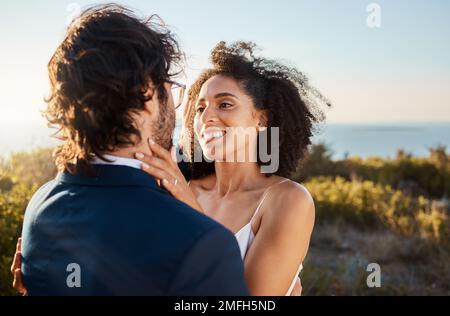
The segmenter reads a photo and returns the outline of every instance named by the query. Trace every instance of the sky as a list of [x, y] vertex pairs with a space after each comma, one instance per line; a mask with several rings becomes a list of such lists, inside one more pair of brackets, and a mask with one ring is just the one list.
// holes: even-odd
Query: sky
[[[186, 83], [192, 83], [201, 70], [208, 67], [208, 54], [218, 41], [250, 40], [256, 43], [261, 49], [262, 56], [280, 60], [296, 67], [309, 76], [312, 83], [331, 100], [333, 107], [326, 112], [328, 122], [351, 123], [398, 122], [450, 122], [450, 0], [387, 0], [379, 1], [347, 0], [343, 1], [331, 0], [245, 0], [210, 1], [202, 0], [157, 0], [135, 1], [115, 1], [133, 9], [141, 16], [159, 15], [176, 34], [187, 56]], [[17, 126], [45, 123], [39, 112], [46, 107], [43, 98], [48, 94], [47, 62], [64, 36], [67, 24], [79, 10], [102, 1], [76, 1], [42, 0], [38, 1], [11, 1], [3, 3], [0, 15], [0, 124]], [[366, 8], [374, 2], [380, 11], [368, 12]], [[369, 27], [372, 17], [379, 12], [375, 19], [379, 27]]]

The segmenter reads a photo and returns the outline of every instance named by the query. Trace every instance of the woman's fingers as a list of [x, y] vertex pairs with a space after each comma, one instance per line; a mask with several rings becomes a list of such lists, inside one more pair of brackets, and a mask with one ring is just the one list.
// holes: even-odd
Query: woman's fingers
[[163, 179], [161, 183], [175, 198], [180, 198], [179, 194], [180, 192], [177, 179], [175, 179], [172, 181], [166, 180], [168, 179]]
[[[162, 170], [171, 176], [171, 178], [177, 178], [177, 173], [173, 166], [169, 164], [165, 161], [156, 157], [153, 156], [149, 156], [142, 153], [136, 153], [135, 155], [137, 159], [143, 162], [143, 167], [144, 167], [144, 164], [151, 167]], [[146, 171], [147, 171], [145, 168], [142, 168]], [[150, 169], [148, 170], [152, 170], [154, 169]], [[155, 176], [154, 174], [151, 175]], [[159, 178], [162, 179], [164, 178]]]
[[174, 159], [171, 152], [165, 149], [151, 139], [149, 137], [148, 142], [151, 151], [159, 157], [168, 163], [172, 166], [176, 165], [176, 159]]
[[22, 279], [21, 268], [21, 238], [19, 238], [19, 239], [16, 246], [16, 252], [15, 252], [11, 268], [11, 272], [13, 275], [13, 285], [12, 283], [13, 288], [17, 290], [20, 294], [26, 295], [26, 290], [23, 283]]
[[173, 177], [168, 173], [163, 170], [149, 165], [145, 163], [143, 163], [142, 168], [144, 171], [158, 179], [160, 179], [159, 182], [159, 186], [163, 185], [169, 192], [171, 194], [176, 198], [179, 198], [179, 191], [177, 186], [178, 184], [178, 179]]
[[162, 182], [162, 183], [168, 192], [169, 191], [172, 195], [172, 196], [192, 207], [194, 209], [202, 213], [204, 213], [200, 205], [193, 194], [192, 193], [187, 185], [188, 184], [180, 183], [177, 180], [173, 181], [167, 181], [165, 178]]
[[176, 162], [176, 151], [173, 146], [170, 152], [154, 142], [150, 139], [148, 139], [148, 143], [153, 156], [146, 155], [142, 153], [136, 153], [135, 156], [138, 160], [142, 161], [142, 169], [147, 173], [160, 180], [160, 186], [162, 186], [173, 196], [179, 200], [202, 212], [202, 210], [178, 166]]
[[18, 269], [14, 271], [13, 288], [17, 290], [20, 294], [25, 295], [27, 294], [27, 291], [23, 284], [21, 271], [22, 270]]
[[14, 255], [13, 261], [11, 267], [11, 273], [14, 274], [16, 269], [20, 269], [21, 263], [21, 238], [19, 238], [17, 243], [16, 246], [16, 251]]
[[179, 180], [163, 170], [146, 164], [144, 162], [142, 167], [144, 171], [158, 179], [160, 179], [158, 184], [164, 186], [169, 193], [176, 198], [181, 200], [183, 201], [184, 200], [181, 195]]
[[182, 194], [182, 187], [185, 183], [184, 179], [178, 170], [171, 166], [169, 166], [167, 162], [158, 158], [151, 156], [145, 155], [141, 153], [137, 153], [136, 158], [143, 162], [142, 165], [142, 169], [147, 173], [160, 180], [160, 185], [164, 186], [174, 197], [184, 201]]
[[11, 272], [13, 276], [13, 285], [12, 283], [13, 288], [17, 290], [20, 293], [24, 295], [26, 294], [26, 289], [25, 289], [22, 281], [21, 268], [21, 238], [19, 238], [17, 243], [16, 246], [16, 250], [11, 267]]
[[13, 260], [10, 271], [11, 271], [12, 274], [14, 274], [15, 270], [19, 268], [20, 268], [21, 263], [20, 261], [21, 253], [19, 252], [15, 252], [13, 259]]
[[142, 153], [136, 153], [135, 155], [137, 159], [143, 162], [158, 168], [160, 169], [167, 170], [169, 166], [168, 165], [164, 160], [157, 158], [153, 156], [149, 156]]
[[162, 184], [162, 181], [165, 180], [175, 182], [176, 177], [173, 176], [168, 172], [162, 169], [155, 167], [144, 162], [142, 165], [142, 170], [143, 170], [150, 175], [156, 178], [161, 181], [158, 185]]
[[16, 269], [13, 273], [14, 278], [13, 279], [13, 288], [17, 290], [17, 291], [21, 293], [23, 289], [23, 285], [20, 283], [22, 283], [21, 276], [21, 271], [20, 269]]

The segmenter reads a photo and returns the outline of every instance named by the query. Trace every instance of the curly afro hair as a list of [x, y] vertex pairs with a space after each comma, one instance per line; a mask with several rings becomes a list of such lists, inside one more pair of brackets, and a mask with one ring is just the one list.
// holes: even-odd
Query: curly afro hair
[[191, 162], [191, 175], [194, 179], [203, 177], [214, 173], [214, 164], [206, 161], [198, 162], [193, 162], [194, 153], [199, 147], [194, 131], [195, 104], [203, 84], [212, 77], [218, 75], [225, 76], [236, 81], [243, 90], [252, 100], [257, 110], [264, 110], [267, 114], [267, 139], [271, 140], [270, 133], [270, 127], [279, 127], [279, 168], [274, 174], [288, 178], [297, 168], [305, 156], [313, 136], [315, 123], [321, 122], [324, 118], [322, 107], [329, 107], [330, 103], [320, 92], [310, 85], [306, 76], [295, 68], [284, 65], [276, 61], [255, 56], [256, 45], [251, 42], [236, 42], [229, 45], [222, 41], [215, 46], [211, 53], [210, 59], [213, 67], [204, 71], [194, 83], [189, 91], [188, 104], [185, 110], [185, 129], [183, 133], [182, 145]]

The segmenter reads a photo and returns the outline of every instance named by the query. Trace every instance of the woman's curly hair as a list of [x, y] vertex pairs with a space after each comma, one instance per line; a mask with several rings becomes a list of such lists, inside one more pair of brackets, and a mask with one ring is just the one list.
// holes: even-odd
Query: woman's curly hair
[[204, 71], [195, 82], [189, 90], [188, 106], [185, 111], [185, 129], [183, 133], [183, 149], [189, 157], [193, 178], [199, 178], [214, 173], [214, 164], [206, 161], [194, 162], [194, 153], [199, 147], [194, 131], [195, 104], [203, 84], [213, 76], [220, 75], [236, 80], [245, 93], [250, 96], [257, 110], [264, 110], [267, 114], [267, 139], [271, 140], [270, 127], [279, 127], [279, 168], [274, 174], [287, 177], [296, 170], [300, 162], [304, 157], [312, 138], [315, 124], [323, 120], [325, 116], [320, 108], [330, 106], [330, 102], [318, 91], [310, 85], [306, 76], [295, 68], [286, 66], [276, 61], [255, 56], [256, 44], [249, 42], [238, 42], [228, 45], [224, 42], [219, 42], [213, 50], [210, 57], [213, 67]]
[[146, 19], [141, 19], [135, 16], [132, 11], [120, 6], [111, 4], [95, 6], [86, 10], [70, 25], [66, 36], [50, 60], [48, 67], [51, 89], [50, 96], [46, 99], [47, 107], [44, 114], [50, 125], [58, 127], [57, 137], [64, 141], [55, 151], [57, 167], [61, 171], [66, 170], [72, 173], [81, 172], [91, 174], [93, 170], [89, 160], [95, 155], [102, 158], [102, 153], [114, 150], [116, 148], [134, 144], [141, 136], [133, 119], [133, 114], [143, 110], [148, 98], [146, 94], [150, 80], [157, 90], [160, 103], [165, 105], [167, 98], [163, 83], [169, 80], [173, 73], [179, 71], [183, 56], [174, 37], [157, 15]]

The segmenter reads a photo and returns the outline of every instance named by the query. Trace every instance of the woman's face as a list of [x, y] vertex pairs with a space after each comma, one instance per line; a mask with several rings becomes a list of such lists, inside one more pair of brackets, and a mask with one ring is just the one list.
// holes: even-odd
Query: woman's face
[[257, 128], [260, 122], [261, 114], [255, 107], [252, 100], [239, 86], [235, 80], [221, 75], [217, 75], [212, 77], [204, 83], [200, 91], [197, 101], [194, 105], [195, 109], [194, 130], [203, 152], [204, 156], [210, 160], [217, 161], [225, 161], [229, 162], [234, 161], [243, 162], [252, 159], [256, 162], [256, 150]]

